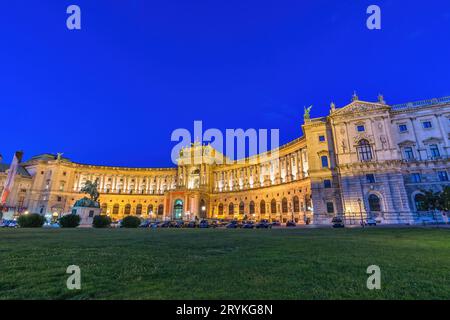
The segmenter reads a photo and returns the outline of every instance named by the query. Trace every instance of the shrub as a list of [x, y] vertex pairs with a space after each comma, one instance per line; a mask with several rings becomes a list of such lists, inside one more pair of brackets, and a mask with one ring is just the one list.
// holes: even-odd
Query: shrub
[[76, 214], [69, 214], [64, 216], [59, 219], [59, 223], [62, 228], [75, 228], [80, 224], [80, 220], [81, 220], [80, 216]]
[[122, 222], [121, 226], [125, 228], [138, 228], [141, 223], [141, 219], [135, 216], [126, 216], [122, 221]]
[[110, 217], [109, 217], [105, 215], [98, 215], [100, 216], [95, 216], [93, 220], [93, 224], [92, 224], [94, 228], [106, 228], [110, 227], [111, 221]]
[[45, 217], [39, 214], [29, 214], [25, 215], [21, 215], [18, 219], [17, 222], [21, 228], [38, 228], [42, 227], [45, 221]]

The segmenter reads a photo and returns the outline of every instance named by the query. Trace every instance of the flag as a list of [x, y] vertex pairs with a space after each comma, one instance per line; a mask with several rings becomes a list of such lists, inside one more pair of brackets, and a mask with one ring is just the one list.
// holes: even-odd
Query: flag
[[13, 187], [14, 183], [15, 176], [17, 173], [21, 159], [22, 161], [23, 152], [19, 151], [15, 153], [13, 161], [10, 166], [8, 173], [1, 196], [0, 201], [0, 205], [5, 205], [8, 197]]

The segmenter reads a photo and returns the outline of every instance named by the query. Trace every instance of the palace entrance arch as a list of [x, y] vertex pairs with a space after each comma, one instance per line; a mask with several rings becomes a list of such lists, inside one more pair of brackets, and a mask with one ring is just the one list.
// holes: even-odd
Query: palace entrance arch
[[176, 199], [174, 202], [173, 213], [173, 218], [178, 220], [183, 218], [184, 206], [184, 201], [180, 199]]

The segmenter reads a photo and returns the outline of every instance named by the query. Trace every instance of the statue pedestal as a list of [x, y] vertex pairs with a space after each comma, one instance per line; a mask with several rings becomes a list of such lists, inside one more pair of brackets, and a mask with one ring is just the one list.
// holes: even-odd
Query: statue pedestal
[[72, 212], [72, 214], [76, 214], [80, 216], [81, 220], [80, 221], [80, 227], [91, 227], [93, 222], [94, 217], [100, 215], [101, 209], [96, 207], [73, 207]]

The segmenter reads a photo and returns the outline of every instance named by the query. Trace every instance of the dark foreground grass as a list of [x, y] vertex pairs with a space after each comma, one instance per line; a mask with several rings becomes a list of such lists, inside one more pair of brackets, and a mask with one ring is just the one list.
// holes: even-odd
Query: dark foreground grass
[[[65, 230], [0, 230], [0, 299], [360, 299], [450, 299], [450, 229], [348, 229], [342, 230], [320, 229], [240, 230], [129, 230], [119, 229], [103, 230], [87, 229]], [[82, 291], [69, 291], [66, 287], [66, 268], [72, 264], [80, 266], [82, 278]], [[379, 265], [382, 273], [382, 290], [369, 291], [366, 286], [366, 270], [369, 265]]]

